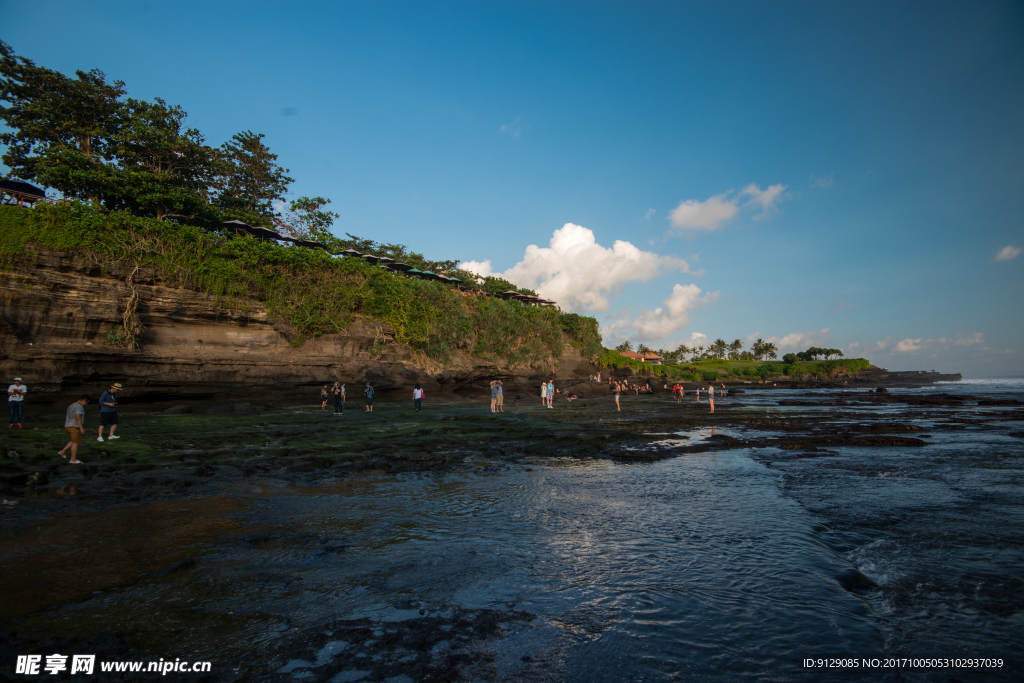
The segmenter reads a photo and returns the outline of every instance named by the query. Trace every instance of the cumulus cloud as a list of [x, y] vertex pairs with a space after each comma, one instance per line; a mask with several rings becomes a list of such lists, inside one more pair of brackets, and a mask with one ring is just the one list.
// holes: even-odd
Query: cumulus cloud
[[914, 339], [906, 338], [895, 345], [895, 350], [901, 352], [909, 352], [918, 351], [923, 348], [923, 339], [921, 338]]
[[733, 218], [744, 208], [760, 208], [761, 212], [752, 218], [759, 221], [778, 212], [776, 205], [781, 199], [786, 186], [781, 184], [772, 185], [762, 191], [757, 184], [752, 183], [730, 198], [732, 190], [711, 197], [703, 201], [690, 199], [682, 202], [669, 214], [670, 226], [679, 233], [690, 235], [703, 231], [714, 231]]
[[691, 268], [686, 261], [641, 250], [627, 241], [616, 240], [610, 248], [598, 244], [592, 231], [582, 226], [568, 223], [553, 233], [548, 248], [530, 244], [526, 249], [523, 260], [504, 272], [495, 272], [490, 261], [466, 261], [458, 266], [482, 276], [491, 275], [499, 276], [519, 286], [534, 289], [543, 297], [557, 301], [564, 310], [608, 311], [610, 299], [619, 296], [625, 283], [649, 281], [665, 273], [674, 271], [689, 272]]
[[645, 219], [649, 220], [656, 212], [657, 211], [653, 208], [649, 208], [646, 213], [645, 215]]
[[[602, 336], [616, 339], [627, 338], [640, 340], [651, 343], [666, 339], [670, 335], [686, 327], [690, 322], [689, 313], [698, 306], [711, 304], [718, 299], [719, 292], [711, 292], [701, 296], [702, 290], [695, 284], [684, 285], [675, 284], [671, 293], [660, 306], [652, 310], [644, 310], [634, 318], [629, 308], [617, 313], [601, 328]], [[691, 334], [690, 343], [707, 343], [707, 337], [699, 332]]]
[[724, 199], [729, 193], [718, 194], [704, 201], [692, 200], [686, 200], [679, 204], [670, 214], [670, 222], [673, 228], [683, 232], [712, 231], [718, 229], [724, 222], [734, 217], [738, 212], [738, 197], [731, 200]]
[[996, 261], [1008, 261], [1017, 257], [1021, 252], [1021, 248], [1011, 245], [1007, 245], [999, 250], [995, 258]]
[[768, 342], [774, 343], [780, 351], [805, 350], [810, 347], [822, 345], [827, 337], [830, 328], [824, 328], [820, 331], [802, 332], [804, 331], [790, 333], [782, 337], [772, 336], [765, 339]]

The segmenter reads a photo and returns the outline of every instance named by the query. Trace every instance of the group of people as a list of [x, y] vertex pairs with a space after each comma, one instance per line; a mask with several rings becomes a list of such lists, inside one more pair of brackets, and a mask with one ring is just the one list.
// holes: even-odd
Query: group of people
[[[66, 409], [64, 428], [69, 436], [69, 442], [57, 453], [63, 458], [67, 459], [67, 454], [70, 450], [69, 464], [84, 464], [77, 457], [79, 445], [85, 433], [85, 407], [91, 400], [88, 395], [82, 395]], [[117, 393], [124, 387], [119, 383], [113, 383], [108, 390], [102, 393], [99, 400], [100, 410], [100, 424], [97, 438], [97, 442], [104, 442], [104, 427], [108, 429], [106, 440], [115, 440], [121, 437], [114, 435], [118, 425], [118, 417], [117, 408], [118, 404]]]
[[[320, 392], [322, 401], [321, 409], [326, 410], [329, 399], [333, 396], [334, 415], [343, 415], [346, 399], [346, 384], [342, 382], [335, 382], [333, 386], [324, 385]], [[364, 412], [373, 412], [374, 388], [371, 383], [367, 382], [363, 390], [365, 405]], [[421, 411], [424, 392], [418, 382], [413, 391], [414, 407], [417, 412]]]

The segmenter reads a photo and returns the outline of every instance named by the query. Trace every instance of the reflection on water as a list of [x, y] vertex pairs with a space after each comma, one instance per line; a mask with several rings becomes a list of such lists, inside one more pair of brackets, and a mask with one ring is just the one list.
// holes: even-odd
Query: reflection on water
[[[257, 663], [283, 634], [340, 619], [373, 618], [389, 624], [449, 613], [454, 608], [510, 608], [538, 615], [526, 626], [509, 625], [495, 663], [501, 677], [514, 681], [528, 658], [556, 662], [548, 672], [552, 680], [821, 680], [800, 667], [801, 659], [822, 657], [953, 656], [957, 641], [1005, 658], [1020, 652], [1021, 592], [1012, 590], [1021, 558], [1020, 537], [982, 533], [985, 518], [1003, 517], [1024, 528], [1017, 460], [979, 466], [972, 453], [993, 457], [1017, 444], [1002, 433], [938, 432], [926, 448], [878, 450], [837, 447], [840, 457], [767, 464], [766, 450], [707, 452], [657, 462], [635, 464], [538, 458], [514, 466], [480, 457], [463, 469], [441, 473], [361, 476], [319, 488], [292, 488], [266, 482], [237, 495], [154, 503], [50, 520], [0, 535], [0, 570], [8, 577], [13, 566], [32, 567], [5, 584], [4, 619], [35, 612], [17, 624], [22, 633], [131, 632], [137, 647], [193, 659], [221, 660], [242, 655]], [[664, 435], [687, 445], [719, 434], [712, 429]], [[960, 680], [1010, 680], [1006, 672], [956, 672]], [[196, 564], [162, 573], [187, 557]], [[947, 680], [938, 673], [913, 680]]]

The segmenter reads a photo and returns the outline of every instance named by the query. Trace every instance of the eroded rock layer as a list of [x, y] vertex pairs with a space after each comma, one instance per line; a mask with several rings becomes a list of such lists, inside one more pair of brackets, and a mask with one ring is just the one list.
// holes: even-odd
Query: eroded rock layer
[[[220, 302], [199, 292], [162, 286], [151, 270], [139, 270], [129, 283], [104, 271], [82, 251], [60, 252], [37, 249], [8, 263], [0, 275], [0, 366], [5, 377], [21, 376], [35, 395], [63, 396], [100, 390], [113, 380], [124, 383], [134, 399], [224, 397], [257, 393], [264, 399], [310, 393], [310, 387], [344, 380], [350, 391], [369, 380], [381, 393], [409, 389], [418, 381], [429, 391], [479, 393], [492, 378], [503, 378], [511, 391], [532, 391], [542, 378], [564, 383], [577, 381], [598, 370], [568, 344], [558, 361], [511, 367], [505, 362], [457, 353], [443, 366], [390, 340], [388, 328], [358, 317], [345, 331], [296, 344], [289, 328], [273, 318], [258, 300]], [[125, 307], [134, 290], [138, 297], [137, 313], [144, 327], [138, 348], [129, 350], [108, 344], [107, 337], [122, 326]]]

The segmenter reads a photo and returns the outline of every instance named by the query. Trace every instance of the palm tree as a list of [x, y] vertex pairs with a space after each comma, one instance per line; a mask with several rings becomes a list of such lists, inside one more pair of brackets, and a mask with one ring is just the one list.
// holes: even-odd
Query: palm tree
[[713, 356], [720, 359], [724, 358], [729, 345], [723, 339], [719, 338], [720, 339], [716, 339], [712, 346]]
[[755, 360], [760, 360], [765, 352], [765, 343], [763, 339], [759, 338], [751, 345], [751, 352]]
[[765, 344], [763, 350], [765, 355], [770, 359], [774, 360], [777, 359], [777, 348], [775, 344], [769, 342]]
[[675, 352], [681, 361], [687, 356], [691, 354], [692, 350], [688, 346], [684, 344], [680, 344], [675, 351]]
[[743, 346], [743, 342], [739, 339], [735, 339], [732, 343], [729, 344], [729, 358], [735, 360], [739, 359], [739, 355], [742, 350]]
[[632, 351], [632, 346], [631, 341], [627, 340], [622, 343], [616, 347], [616, 350], [620, 352], [628, 351]]
[[652, 349], [648, 346], [644, 344], [640, 344], [637, 350], [639, 353], [644, 354], [653, 353]]

